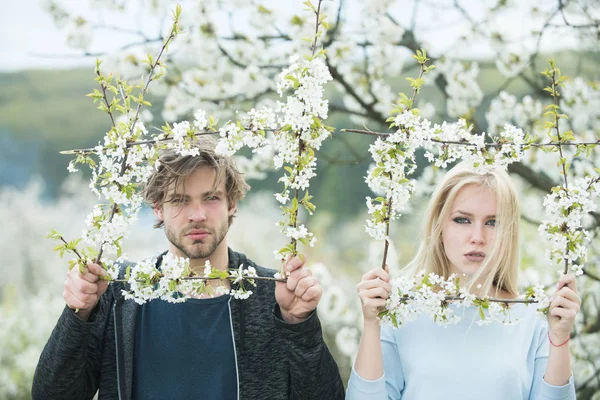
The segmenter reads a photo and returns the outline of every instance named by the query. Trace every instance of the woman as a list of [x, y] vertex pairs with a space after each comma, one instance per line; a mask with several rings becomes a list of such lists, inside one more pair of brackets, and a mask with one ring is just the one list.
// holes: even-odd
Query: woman
[[[380, 326], [376, 316], [383, 308], [391, 290], [389, 273], [380, 268], [375, 268], [364, 275], [357, 288], [362, 304], [364, 327], [358, 353], [348, 386], [347, 399], [483, 399], [487, 400], [548, 399], [576, 399], [570, 364], [569, 337], [580, 303], [574, 277], [566, 274], [559, 280], [558, 289], [550, 304], [547, 322], [536, 316], [536, 305], [513, 304], [510, 315], [518, 318], [519, 322], [511, 326], [496, 324], [480, 326], [474, 323], [480, 318], [475, 307], [453, 309], [462, 318], [458, 324], [447, 327], [440, 326], [424, 315], [398, 329]], [[517, 298], [519, 206], [515, 189], [507, 173], [500, 169], [481, 175], [460, 164], [447, 173], [432, 195], [426, 216], [425, 236], [415, 257], [404, 272], [415, 275], [418, 271], [432, 272], [446, 278], [457, 273], [472, 294], [509, 299]]]

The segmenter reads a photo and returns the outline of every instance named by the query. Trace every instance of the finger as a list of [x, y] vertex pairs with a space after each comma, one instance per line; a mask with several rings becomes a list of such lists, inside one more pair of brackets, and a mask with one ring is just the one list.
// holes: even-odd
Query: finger
[[563, 297], [559, 296], [553, 299], [551, 303], [550, 309], [559, 308], [570, 310], [572, 310], [576, 313], [579, 312], [580, 307], [578, 303], [573, 302]]
[[574, 275], [570, 273], [569, 274], [563, 275], [560, 278], [558, 282], [557, 287], [559, 290], [564, 287], [568, 287], [575, 292], [577, 292], [576, 285], [576, 279]]
[[87, 264], [89, 272], [97, 276], [102, 276], [107, 275], [107, 274], [106, 270], [99, 265], [94, 263], [88, 262]]
[[578, 304], [581, 304], [581, 300], [579, 296], [567, 286], [560, 288], [560, 290], [554, 295], [557, 296], [563, 297], [569, 300]]
[[77, 279], [75, 278], [71, 280], [71, 285], [70, 285], [73, 290], [73, 292], [79, 292], [85, 294], [97, 294], [98, 290], [98, 285], [94, 283], [91, 283], [83, 279]]
[[82, 272], [77, 271], [77, 276], [79, 280], [84, 280], [90, 283], [94, 283], [98, 281], [99, 279], [99, 277], [98, 276], [94, 274], [89, 272], [89, 271], [84, 274], [80, 273]]
[[371, 270], [364, 274], [361, 280], [366, 281], [366, 280], [370, 280], [378, 278], [388, 283], [390, 279], [389, 275], [384, 269], [380, 268], [376, 268]]
[[98, 288], [97, 293], [98, 297], [102, 296], [106, 291], [109, 283], [110, 282], [102, 280], [97, 283]]
[[392, 288], [390, 284], [380, 279], [373, 279], [371, 280], [358, 282], [360, 283], [357, 286], [357, 291], [365, 290], [377, 287], [381, 287], [384, 288], [387, 292], [391, 292]]
[[556, 307], [549, 311], [549, 312], [551, 316], [558, 317], [562, 319], [570, 320], [570, 321], [574, 320], [577, 314], [577, 311], [570, 309], [560, 307]]
[[[75, 292], [78, 291], [91, 294], [97, 292], [97, 287], [96, 282], [98, 277], [92, 274], [87, 273], [82, 275], [78, 270], [76, 273], [68, 275], [67, 281], [70, 289]], [[95, 276], [95, 280], [91, 278]]]
[[302, 300], [308, 302], [315, 301], [319, 301], [322, 295], [322, 289], [320, 285], [316, 285], [308, 288], [305, 293], [301, 296]]
[[75, 307], [72, 308], [86, 309], [90, 308], [97, 303], [97, 295], [92, 295], [81, 293], [77, 293], [72, 291], [67, 293], [67, 297], [70, 303]]
[[296, 288], [294, 292], [295, 296], [301, 298], [307, 290], [309, 288], [318, 284], [317, 279], [314, 277], [310, 276], [304, 278], [299, 281]]
[[63, 297], [65, 300], [65, 302], [69, 308], [74, 309], [85, 309], [86, 307], [85, 303], [75, 297], [70, 293], [69, 293], [65, 291], [63, 293]]
[[78, 269], [80, 268], [73, 268], [67, 273], [67, 277], [72, 279], [76, 279], [85, 280], [91, 283], [95, 282], [99, 279], [97, 275], [93, 275], [95, 274], [89, 272], [89, 270], [84, 273], [83, 273]]
[[389, 292], [388, 292], [383, 288], [379, 287], [375, 287], [375, 288], [368, 289], [361, 292], [360, 295], [362, 299], [367, 299], [371, 298], [372, 299], [376, 298], [387, 299], [389, 296]]
[[295, 291], [297, 285], [300, 280], [306, 277], [311, 276], [311, 272], [308, 269], [302, 268], [294, 270], [292, 273], [289, 274], [286, 284], [287, 288], [291, 291]]
[[294, 256], [294, 257], [288, 260], [285, 267], [285, 270], [288, 274], [304, 266], [305, 262], [305, 259], [304, 261], [298, 256]]

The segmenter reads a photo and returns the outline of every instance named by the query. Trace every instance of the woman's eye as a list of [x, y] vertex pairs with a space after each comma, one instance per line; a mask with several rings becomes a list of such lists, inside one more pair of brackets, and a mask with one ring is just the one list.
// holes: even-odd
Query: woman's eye
[[209, 201], [218, 201], [219, 199], [219, 197], [217, 196], [211, 196], [206, 199]]
[[486, 225], [492, 226], [496, 226], [496, 220], [494, 219], [492, 219], [488, 221], [487, 220]]
[[461, 224], [466, 224], [470, 222], [468, 219], [469, 218], [461, 217], [457, 217], [452, 220], [455, 222]]

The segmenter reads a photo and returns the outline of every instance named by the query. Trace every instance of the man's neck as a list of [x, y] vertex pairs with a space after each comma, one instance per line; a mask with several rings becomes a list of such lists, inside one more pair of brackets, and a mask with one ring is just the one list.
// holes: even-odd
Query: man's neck
[[[221, 270], [227, 270], [229, 266], [228, 248], [224, 239], [214, 252], [207, 258], [190, 259], [190, 268], [195, 274], [200, 276], [204, 275], [204, 271], [206, 262], [208, 260], [213, 268]], [[181, 257], [186, 257], [176, 249], [170, 249], [171, 252]]]
[[[229, 265], [228, 248], [225, 240], [223, 240], [217, 248], [208, 258], [196, 259], [190, 259], [190, 270], [197, 276], [204, 276], [206, 261], [209, 260], [212, 268], [215, 268], [224, 271], [228, 269]], [[214, 289], [215, 289], [219, 286], [223, 286], [229, 290], [231, 287], [229, 280], [225, 279], [226, 280], [209, 280], [205, 283]], [[177, 248], [171, 246], [169, 251], [174, 254], [180, 257], [184, 257]]]

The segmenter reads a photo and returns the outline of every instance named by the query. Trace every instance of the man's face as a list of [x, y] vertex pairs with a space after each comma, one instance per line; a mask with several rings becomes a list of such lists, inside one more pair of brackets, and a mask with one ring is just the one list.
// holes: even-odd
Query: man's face
[[193, 259], [205, 259], [210, 257], [220, 245], [226, 246], [224, 239], [228, 231], [229, 224], [228, 219], [235, 211], [235, 205], [230, 210], [227, 205], [225, 182], [221, 182], [215, 192], [211, 192], [216, 176], [215, 170], [209, 167], [201, 167], [194, 172], [185, 180], [185, 184], [177, 188], [177, 194], [173, 197], [174, 187], [170, 188], [166, 198], [171, 200], [154, 209], [157, 218], [163, 221], [166, 235], [172, 246], [170, 250], [178, 256]]

